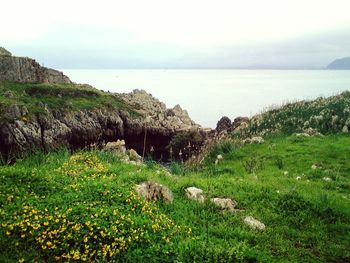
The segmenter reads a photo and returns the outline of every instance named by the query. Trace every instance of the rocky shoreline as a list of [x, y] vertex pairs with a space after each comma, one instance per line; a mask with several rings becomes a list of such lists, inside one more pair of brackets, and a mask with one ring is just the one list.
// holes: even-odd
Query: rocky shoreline
[[[178, 105], [171, 109], [166, 108], [166, 105], [143, 90], [135, 90], [131, 93], [120, 94], [104, 93], [122, 100], [127, 106], [137, 113], [137, 117], [122, 109], [108, 105], [92, 109], [68, 111], [64, 109], [53, 109], [44, 103], [38, 106], [42, 109], [42, 113], [27, 117], [30, 110], [19, 102], [11, 105], [3, 106], [0, 112], [2, 116], [0, 123], [0, 151], [2, 155], [14, 155], [38, 149], [45, 151], [65, 147], [73, 150], [120, 139], [124, 139], [127, 147], [135, 149], [140, 155], [144, 152], [153, 154], [156, 159], [169, 158], [168, 145], [173, 136], [179, 132], [194, 130], [199, 131], [204, 129], [191, 120], [187, 112]], [[0, 82], [29, 83], [66, 84], [77, 85], [61, 72], [55, 70], [42, 67], [33, 59], [21, 57], [13, 57], [10, 52], [5, 52], [3, 48], [0, 54]], [[11, 97], [10, 88], [6, 94]]]

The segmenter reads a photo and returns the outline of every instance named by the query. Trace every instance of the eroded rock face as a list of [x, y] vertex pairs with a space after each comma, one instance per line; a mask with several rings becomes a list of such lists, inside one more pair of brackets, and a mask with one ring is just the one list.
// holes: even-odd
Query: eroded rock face
[[149, 118], [143, 118], [141, 122], [140, 121], [141, 126], [155, 127], [159, 129], [165, 129], [170, 131], [174, 131], [187, 130], [195, 128], [200, 128], [200, 126], [190, 119], [187, 111], [183, 109], [178, 105], [171, 109], [167, 109], [165, 104], [161, 102], [150, 94], [143, 90], [135, 90], [131, 93], [119, 94], [126, 103], [130, 105], [141, 114]]
[[170, 189], [160, 184], [148, 181], [147, 181], [140, 184], [135, 187], [135, 191], [141, 196], [145, 198], [146, 200], [151, 201], [163, 201], [166, 203], [172, 203], [173, 201], [173, 195]]
[[70, 79], [61, 72], [53, 69], [43, 67], [33, 59], [24, 57], [19, 57], [11, 56], [11, 53], [6, 50], [2, 48], [0, 51], [0, 81], [24, 82], [31, 83], [71, 83]]
[[12, 56], [12, 55], [9, 51], [2, 47], [0, 47], [0, 56]]
[[[158, 160], [166, 160], [169, 156], [169, 151], [166, 147], [177, 132], [192, 130], [198, 130], [202, 128], [191, 120], [187, 112], [178, 105], [171, 109], [167, 109], [165, 104], [144, 91], [137, 90], [127, 94], [108, 94], [123, 100], [132, 110], [138, 112], [139, 116], [131, 116], [129, 112], [111, 106], [101, 109], [83, 110], [51, 109], [42, 102], [40, 106], [45, 114], [28, 114], [28, 110], [24, 106], [12, 105], [2, 108], [0, 123], [0, 154], [13, 155], [18, 153], [40, 149], [46, 150], [54, 148], [65, 147], [72, 149], [87, 147], [93, 144], [102, 144], [106, 142], [113, 142], [124, 139], [126, 148], [136, 150], [137, 154], [151, 155]], [[0, 51], [5, 55], [0, 56], [0, 81], [29, 82], [42, 83], [46, 82], [55, 83], [70, 83], [70, 80], [59, 71], [42, 67], [34, 60], [29, 58], [14, 57], [4, 51]], [[6, 96], [10, 98], [14, 96], [8, 89]], [[136, 158], [136, 154], [132, 155]]]

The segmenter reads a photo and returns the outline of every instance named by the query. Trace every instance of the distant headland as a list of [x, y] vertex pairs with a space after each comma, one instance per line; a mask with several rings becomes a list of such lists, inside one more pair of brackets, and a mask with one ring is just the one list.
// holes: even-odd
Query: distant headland
[[350, 70], [350, 57], [346, 57], [338, 59], [337, 59], [330, 63], [327, 67], [327, 69], [340, 70]]

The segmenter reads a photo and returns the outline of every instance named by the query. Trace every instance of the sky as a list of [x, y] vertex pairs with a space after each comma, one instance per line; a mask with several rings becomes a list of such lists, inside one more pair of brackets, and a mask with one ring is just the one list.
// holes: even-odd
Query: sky
[[110, 1], [68, 0], [53, 1], [49, 0], [0, 0], [1, 13], [0, 18], [0, 45], [11, 51], [14, 55], [32, 57], [44, 65], [61, 69], [70, 68], [323, 68], [335, 58], [350, 56], [350, 0], [182, 0], [114, 0]]

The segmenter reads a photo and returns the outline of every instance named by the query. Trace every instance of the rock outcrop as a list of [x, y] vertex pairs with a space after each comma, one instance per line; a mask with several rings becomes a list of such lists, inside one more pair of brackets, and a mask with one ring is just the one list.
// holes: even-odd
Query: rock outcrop
[[10, 52], [3, 48], [0, 48], [0, 81], [4, 81], [37, 83], [71, 83], [70, 79], [61, 72], [50, 68], [43, 67], [33, 59], [25, 57], [18, 57], [12, 56]]
[[[172, 126], [170, 120], [165, 127], [155, 118], [148, 122], [145, 119], [144, 115], [133, 119], [128, 113], [116, 108], [108, 108], [67, 112], [63, 110], [51, 109], [44, 105], [42, 110], [44, 114], [26, 119], [26, 114], [28, 110], [23, 106], [13, 105], [6, 109], [5, 117], [11, 121], [0, 121], [0, 152], [5, 155], [24, 152], [35, 149], [41, 149], [45, 151], [54, 148], [65, 147], [73, 149], [88, 147], [92, 144], [114, 141], [118, 139], [124, 139], [127, 148], [135, 149], [141, 155], [144, 149], [146, 154], [152, 154], [158, 159], [166, 159], [169, 155], [167, 147], [173, 136], [179, 131], [186, 129], [200, 129], [199, 125], [178, 125]], [[159, 111], [157, 116], [162, 115]], [[167, 117], [163, 115], [165, 121]]]
[[124, 101], [134, 109], [135, 109], [142, 115], [148, 117], [143, 121], [143, 125], [150, 127], [154, 127], [158, 129], [162, 129], [167, 130], [170, 132], [174, 131], [187, 130], [195, 128], [200, 128], [189, 116], [187, 111], [182, 109], [179, 104], [171, 109], [167, 109], [165, 104], [161, 102], [150, 94], [143, 90], [135, 90], [131, 93], [119, 94]]
[[232, 127], [232, 123], [230, 119], [226, 116], [222, 117], [217, 123], [216, 130], [217, 133], [220, 133], [224, 131], [228, 131], [228, 132], [230, 131]]
[[[101, 144], [121, 140], [125, 140], [125, 147], [129, 149], [135, 149], [139, 155], [151, 155], [155, 158], [164, 160], [170, 156], [167, 147], [172, 138], [179, 132], [191, 130], [201, 130], [202, 128], [191, 120], [187, 112], [178, 105], [171, 109], [167, 109], [164, 103], [142, 90], [136, 90], [131, 93], [123, 94], [104, 93], [98, 92], [90, 86], [71, 83], [69, 79], [60, 72], [42, 67], [32, 59], [28, 58], [12, 57], [11, 53], [1, 50], [0, 63], [0, 82], [5, 81], [25, 83], [70, 83], [70, 89], [79, 88], [84, 88], [84, 92], [76, 91], [74, 96], [78, 99], [93, 100], [99, 96], [110, 96], [117, 100], [123, 107], [108, 105], [103, 105], [93, 108], [84, 109], [50, 108], [43, 99], [40, 105], [30, 105], [40, 109], [40, 113], [33, 113], [29, 107], [22, 106], [35, 95], [45, 96], [58, 97], [62, 96], [59, 90], [48, 94], [41, 94], [44, 90], [38, 87], [33, 95], [24, 91], [26, 102], [19, 101], [11, 89], [11, 84], [7, 90], [6, 82], [2, 82], [6, 92], [1, 95], [5, 98], [11, 98], [12, 104], [6, 103], [0, 105], [0, 154], [7, 156], [39, 149], [46, 151], [53, 148], [65, 147], [71, 149], [87, 147], [93, 144]], [[65, 90], [64, 84], [61, 90]], [[46, 90], [50, 89], [49, 85]]]
[[2, 47], [0, 47], [0, 56], [12, 56], [11, 52], [10, 52], [4, 48]]

